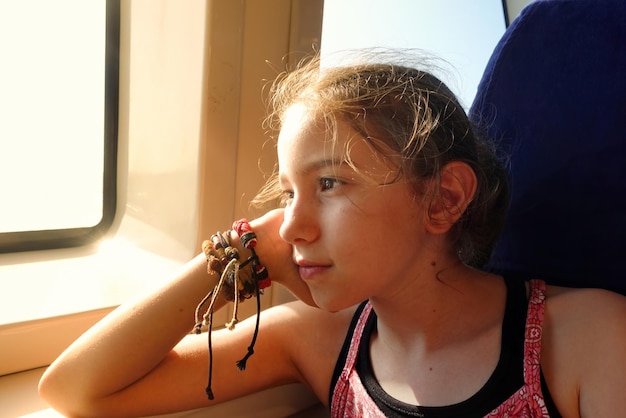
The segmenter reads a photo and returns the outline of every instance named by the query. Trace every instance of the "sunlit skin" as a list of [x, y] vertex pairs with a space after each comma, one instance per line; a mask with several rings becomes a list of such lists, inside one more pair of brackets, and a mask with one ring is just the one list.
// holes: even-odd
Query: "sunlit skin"
[[[280, 236], [293, 247], [293, 258], [316, 303], [326, 311], [340, 310], [368, 298], [378, 315], [377, 332], [372, 336], [370, 356], [376, 378], [384, 389], [398, 399], [412, 404], [447, 405], [468, 399], [483, 386], [496, 366], [500, 353], [501, 330], [506, 290], [501, 278], [466, 266], [459, 262], [447, 239], [446, 233], [471, 199], [475, 189], [473, 173], [462, 164], [452, 164], [444, 170], [441, 185], [442, 200], [432, 200], [416, 192], [416, 187], [405, 179], [386, 185], [386, 181], [395, 175], [393, 163], [379, 157], [347, 123], [339, 123], [336, 144], [332, 146], [323, 126], [301, 105], [290, 108], [277, 143], [281, 186], [288, 197]], [[575, 382], [581, 380], [581, 375], [564, 365], [577, 362], [563, 353], [555, 358], [551, 353], [566, 351], [565, 346], [581, 330], [569, 327], [572, 321], [571, 302], [606, 297], [608, 310], [625, 310], [619, 296], [591, 290], [578, 291], [549, 286], [544, 337], [545, 363], [542, 367], [554, 398], [564, 416], [582, 416]], [[346, 163], [346, 150], [359, 173]], [[587, 390], [602, 393], [587, 383]], [[599, 375], [595, 373], [587, 381], [598, 379]], [[564, 324], [558, 328], [553, 327], [554, 322]], [[604, 315], [595, 308], [593, 315]]]
[[[207, 336], [190, 335], [197, 303], [217, 282], [216, 274], [208, 274], [203, 253], [189, 262], [171, 282], [151, 294], [122, 306], [82, 336], [52, 364], [43, 377], [39, 388], [43, 397], [66, 416], [147, 416], [201, 407], [236, 398], [286, 383], [301, 382], [327, 406], [333, 371], [357, 303], [369, 299], [379, 317], [370, 344], [370, 361], [377, 381], [391, 397], [415, 405], [442, 406], [461, 402], [476, 394], [492, 374], [499, 359], [506, 287], [501, 277], [467, 267], [457, 259], [448, 233], [474, 196], [477, 178], [466, 164], [452, 161], [443, 167], [437, 184], [425, 179], [421, 185], [396, 176], [394, 161], [380, 157], [347, 123], [339, 121], [335, 144], [331, 143], [327, 128], [306, 108], [298, 104], [287, 112], [278, 141], [279, 176], [286, 203], [284, 210], [275, 210], [250, 222], [258, 237], [257, 253], [275, 282], [286, 286], [301, 300], [263, 310], [257, 342], [243, 374], [234, 365], [248, 349], [256, 318], [241, 321], [234, 331], [220, 330], [213, 334], [213, 401], [208, 401], [204, 391], [207, 381]], [[541, 368], [556, 405], [564, 417], [615, 416], [614, 411], [624, 411], [626, 348], [626, 303], [621, 295], [593, 289], [567, 289], [548, 286], [543, 333]], [[248, 256], [235, 235], [232, 243]]]
[[[346, 124], [340, 124], [338, 135], [339, 142], [334, 148], [323, 127], [310, 118], [305, 108], [297, 106], [290, 110], [278, 140], [279, 179], [286, 198], [284, 220], [280, 230], [281, 237], [293, 247], [293, 260], [299, 266], [300, 274], [309, 287], [318, 306], [331, 311], [340, 310], [373, 296], [382, 299], [397, 299], [396, 289], [410, 285], [425, 269], [423, 253], [428, 242], [423, 224], [423, 206], [412, 185], [404, 180], [385, 185], [394, 172], [390, 163], [378, 158], [364, 140]], [[347, 148], [358, 173], [347, 162]], [[405, 251], [410, 245], [415, 251]]]
[[[439, 326], [460, 315], [458, 302], [463, 301], [465, 309], [472, 303], [471, 292], [465, 287], [477, 279], [483, 283], [480, 287], [485, 293], [495, 295], [504, 291], [499, 279], [466, 267], [460, 263], [452, 251], [445, 235], [450, 225], [433, 225], [428, 206], [430, 202], [417, 193], [415, 185], [403, 179], [386, 185], [388, 179], [396, 177], [393, 164], [377, 155], [362, 137], [346, 123], [338, 123], [337, 143], [333, 147], [324, 128], [303, 106], [296, 105], [290, 109], [278, 140], [278, 151], [280, 183], [287, 197], [284, 220], [280, 230], [281, 237], [293, 246], [293, 257], [318, 306], [329, 311], [341, 310], [366, 299], [370, 300], [379, 316], [378, 332], [386, 338], [373, 338], [373, 363], [381, 384], [406, 402], [421, 403], [406, 384], [407, 379], [424, 386], [420, 393], [436, 392], [433, 388], [445, 384], [445, 377], [456, 365], [448, 361], [446, 369], [430, 375], [424, 383], [407, 375], [406, 361], [432, 369], [440, 361], [433, 353], [443, 346], [460, 343], [483, 353], [481, 357], [490, 359], [481, 366], [492, 367], [497, 362], [499, 345], [497, 339], [467, 338], [476, 333], [492, 336], [499, 333], [499, 322], [494, 321], [487, 324], [458, 322], [461, 327]], [[473, 377], [476, 391], [489, 377], [486, 367], [482, 373], [477, 370]], [[504, 309], [502, 302], [492, 308], [480, 308], [477, 303], [476, 311], [487, 315]], [[387, 355], [376, 355], [395, 351], [403, 361], [392, 362]], [[347, 163], [346, 149], [358, 173]], [[476, 373], [484, 375], [482, 379], [476, 379]], [[465, 394], [461, 391], [459, 402]]]

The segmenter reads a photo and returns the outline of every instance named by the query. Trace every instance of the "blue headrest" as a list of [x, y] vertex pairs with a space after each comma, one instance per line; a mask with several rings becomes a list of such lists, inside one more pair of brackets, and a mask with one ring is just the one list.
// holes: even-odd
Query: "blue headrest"
[[470, 110], [470, 117], [485, 128], [488, 134], [499, 143], [509, 168], [512, 193], [510, 215], [487, 269], [524, 278], [541, 278], [553, 284], [577, 287], [600, 287], [626, 294], [626, 121], [626, 0], [546, 0], [532, 2], [509, 27], [494, 51], [479, 86], [476, 98]]

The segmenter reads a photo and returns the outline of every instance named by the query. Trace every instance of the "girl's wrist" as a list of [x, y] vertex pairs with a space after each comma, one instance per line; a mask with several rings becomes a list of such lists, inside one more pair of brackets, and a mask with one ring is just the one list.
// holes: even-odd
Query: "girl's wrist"
[[[227, 328], [232, 330], [238, 322], [237, 314], [239, 302], [255, 296], [257, 306], [256, 327], [250, 345], [244, 357], [237, 362], [237, 367], [241, 370], [245, 369], [248, 358], [253, 354], [259, 327], [260, 305], [259, 299], [263, 289], [271, 284], [267, 270], [260, 260], [256, 252], [257, 237], [246, 219], [242, 219], [233, 223], [232, 231], [218, 232], [202, 243], [202, 250], [206, 257], [208, 274], [220, 277], [216, 285], [200, 302], [195, 311], [196, 324], [194, 329], [197, 334], [202, 333], [202, 326], [206, 325], [208, 329], [209, 374], [206, 392], [209, 399], [214, 399], [212, 388], [212, 366], [213, 362], [211, 338], [213, 317], [216, 301], [222, 298], [234, 302], [232, 320], [226, 324]], [[208, 303], [208, 308], [204, 308]]]

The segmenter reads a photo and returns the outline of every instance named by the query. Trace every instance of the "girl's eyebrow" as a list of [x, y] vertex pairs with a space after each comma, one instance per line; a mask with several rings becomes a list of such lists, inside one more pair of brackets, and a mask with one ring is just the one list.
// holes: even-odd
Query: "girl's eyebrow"
[[[345, 160], [336, 158], [330, 158], [328, 159], [324, 159], [312, 161], [298, 166], [297, 172], [301, 175], [306, 175], [324, 168], [331, 167], [337, 167], [345, 164]], [[280, 172], [279, 176], [281, 179], [284, 178], [284, 173]]]

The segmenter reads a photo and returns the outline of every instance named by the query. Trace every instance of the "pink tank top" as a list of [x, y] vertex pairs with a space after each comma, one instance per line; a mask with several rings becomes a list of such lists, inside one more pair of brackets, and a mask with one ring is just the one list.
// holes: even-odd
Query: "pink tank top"
[[[544, 281], [532, 280], [525, 331], [524, 356], [524, 385], [503, 403], [489, 413], [485, 417], [509, 417], [522, 418], [549, 417], [541, 389], [540, 366], [540, 355], [543, 319], [545, 304], [545, 291], [546, 287]], [[372, 306], [368, 303], [362, 311], [353, 334], [345, 364], [333, 391], [331, 406], [331, 417], [336, 418], [376, 418], [385, 416], [369, 395], [354, 367], [357, 357], [359, 344], [368, 318], [372, 310]]]

